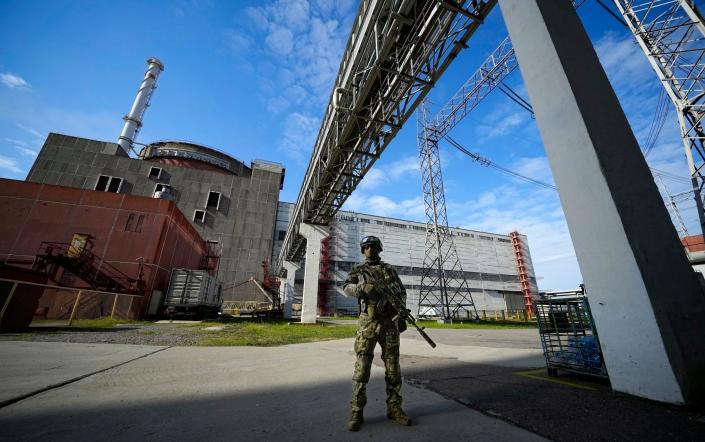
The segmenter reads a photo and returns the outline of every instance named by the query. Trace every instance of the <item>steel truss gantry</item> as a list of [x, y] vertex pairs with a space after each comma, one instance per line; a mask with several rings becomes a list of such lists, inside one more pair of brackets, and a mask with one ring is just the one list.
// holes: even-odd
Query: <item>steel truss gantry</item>
[[419, 293], [418, 317], [439, 317], [446, 321], [462, 316], [461, 309], [468, 314], [472, 311], [474, 318], [479, 318], [462, 268], [448, 223], [438, 145], [440, 132], [427, 119], [425, 103], [422, 103], [417, 116], [417, 131], [420, 168], [422, 176], [422, 185], [426, 223], [425, 253]]
[[313, 150], [276, 266], [277, 271], [282, 272], [284, 260], [293, 261], [300, 260], [305, 250], [305, 240], [299, 233], [299, 224], [304, 223], [327, 225], [445, 70], [462, 50], [498, 0], [363, 0], [360, 4]]
[[[705, 112], [705, 91], [702, 80], [705, 69], [705, 29], [702, 16], [691, 0], [665, 0], [633, 1], [613, 0], [664, 86], [677, 111], [701, 227], [705, 232], [705, 216], [701, 194], [705, 181], [705, 134], [702, 123]], [[448, 229], [438, 150], [438, 143], [465, 117], [515, 70], [518, 65], [511, 40], [507, 36], [480, 67], [430, 121], [424, 115], [419, 117], [420, 125], [418, 132], [419, 156], [423, 178], [423, 187], [427, 224], [427, 240], [425, 261], [419, 303], [421, 316], [423, 311], [441, 311], [447, 319], [464, 304], [472, 304], [472, 299], [458, 298], [456, 292], [466, 286], [462, 280], [446, 282], [441, 270], [445, 268], [456, 268], [453, 240]], [[579, 7], [583, 1], [573, 1], [574, 7]], [[684, 224], [678, 215], [679, 226]]]
[[703, 82], [703, 76], [705, 72], [705, 27], [702, 16], [692, 0], [642, 0], [636, 1], [614, 0], [616, 6], [662, 83], [676, 109], [690, 174], [692, 186], [701, 228], [701, 233], [705, 231], [705, 212], [703, 208], [702, 190], [705, 183], [705, 132], [702, 122], [705, 112], [705, 88]]
[[440, 317], [447, 321], [462, 316], [461, 310], [478, 316], [470, 290], [457, 254], [452, 234], [448, 224], [438, 144], [444, 137], [517, 67], [517, 62], [511, 42], [508, 36], [455, 94], [432, 120], [427, 117], [424, 103], [417, 116], [418, 123], [417, 136], [426, 222], [426, 240], [423, 270], [420, 287], [418, 316], [423, 317]]

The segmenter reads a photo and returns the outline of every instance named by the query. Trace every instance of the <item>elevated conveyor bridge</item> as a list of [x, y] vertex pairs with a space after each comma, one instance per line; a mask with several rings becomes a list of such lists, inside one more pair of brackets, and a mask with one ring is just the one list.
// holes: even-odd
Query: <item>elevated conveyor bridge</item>
[[326, 226], [341, 207], [438, 79], [462, 49], [495, 5], [498, 0], [362, 0], [358, 10], [314, 147], [275, 269], [279, 274], [283, 273], [285, 261], [298, 261], [304, 256], [306, 240], [300, 231], [301, 223]]

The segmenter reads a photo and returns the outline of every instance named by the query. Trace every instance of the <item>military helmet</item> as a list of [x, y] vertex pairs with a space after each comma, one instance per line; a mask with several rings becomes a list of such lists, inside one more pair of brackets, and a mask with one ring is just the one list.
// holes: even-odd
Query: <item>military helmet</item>
[[364, 252], [364, 247], [367, 246], [375, 247], [380, 252], [384, 251], [383, 250], [382, 243], [380, 239], [378, 237], [374, 236], [365, 236], [367, 237], [363, 237], [360, 243], [360, 246], [361, 252], [365, 253]]

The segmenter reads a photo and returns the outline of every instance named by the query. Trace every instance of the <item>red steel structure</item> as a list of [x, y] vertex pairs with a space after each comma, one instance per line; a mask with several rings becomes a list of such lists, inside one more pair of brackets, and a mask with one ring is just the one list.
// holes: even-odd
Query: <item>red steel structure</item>
[[515, 258], [517, 263], [518, 272], [524, 300], [524, 303], [528, 314], [533, 315], [534, 311], [532, 300], [532, 294], [528, 272], [526, 266], [523, 249], [518, 231], [512, 231], [510, 235], [515, 254]]
[[693, 235], [695, 236], [690, 236], [682, 238], [681, 241], [682, 244], [687, 251], [692, 253], [697, 252], [701, 252], [705, 251], [705, 240], [703, 239], [703, 235]]
[[281, 310], [280, 288], [281, 282], [277, 276], [271, 273], [268, 259], [262, 261], [263, 275], [263, 279], [262, 286], [272, 297], [272, 306], [273, 310]]
[[152, 293], [166, 290], [172, 268], [216, 270], [218, 257], [216, 246], [206, 242], [172, 201], [161, 199], [4, 179], [0, 179], [0, 210], [4, 215], [0, 228], [0, 265], [30, 269], [37, 265], [50, 267], [58, 260], [63, 262], [70, 251], [60, 252], [62, 245], [70, 247], [69, 243], [77, 236], [88, 235], [91, 243], [90, 256], [85, 253], [75, 256], [70, 265], [82, 265], [83, 269], [63, 268], [69, 275], [53, 274], [51, 280], [64, 280], [62, 285], [79, 288], [93, 288], [96, 284], [130, 292], [137, 288], [144, 294], [141, 304], [134, 307], [138, 318], [145, 314]]
[[330, 268], [331, 254], [331, 248], [332, 236], [328, 236], [321, 241], [320, 269], [319, 272], [319, 278], [317, 302], [318, 311], [318, 315], [325, 316], [329, 314], [328, 302], [329, 300], [329, 293], [331, 282]]

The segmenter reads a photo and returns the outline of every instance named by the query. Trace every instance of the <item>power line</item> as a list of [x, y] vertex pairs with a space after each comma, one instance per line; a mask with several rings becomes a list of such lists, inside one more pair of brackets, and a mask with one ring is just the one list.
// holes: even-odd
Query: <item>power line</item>
[[667, 172], [653, 167], [650, 167], [651, 171], [655, 173], [660, 175], [665, 178], [668, 178], [672, 180], [687, 183], [691, 183], [691, 180], [687, 178]]
[[618, 15], [600, 0], [596, 0], [597, 3], [617, 21], [623, 26], [627, 28], [629, 28], [628, 24], [626, 23], [622, 17]]
[[503, 82], [498, 85], [498, 89], [502, 92], [509, 98], [515, 102], [520, 106], [526, 110], [531, 113], [533, 119], [534, 115], [534, 111], [530, 103], [524, 99], [510, 87], [505, 83]]
[[645, 142], [643, 151], [645, 158], [650, 154], [656, 143], [664, 126], [665, 122], [670, 110], [668, 103], [670, 100], [666, 94], [665, 89], [661, 88], [656, 108], [648, 134]]
[[[447, 134], [444, 138], [448, 141], [450, 145], [469, 157], [476, 162], [482, 165], [490, 167], [512, 176], [537, 185], [554, 190], [558, 190], [556, 186], [544, 182], [530, 177], [500, 165], [487, 158], [482, 156], [467, 149], [456, 140]], [[676, 181], [687, 183], [691, 182], [687, 178], [677, 175], [652, 167], [649, 168], [653, 173], [662, 177]]]
[[558, 190], [555, 186], [527, 176], [497, 164], [489, 159], [468, 150], [447, 134], [445, 138], [451, 145], [480, 164], [491, 167], [510, 175], [528, 182], [547, 188], [554, 190]]

